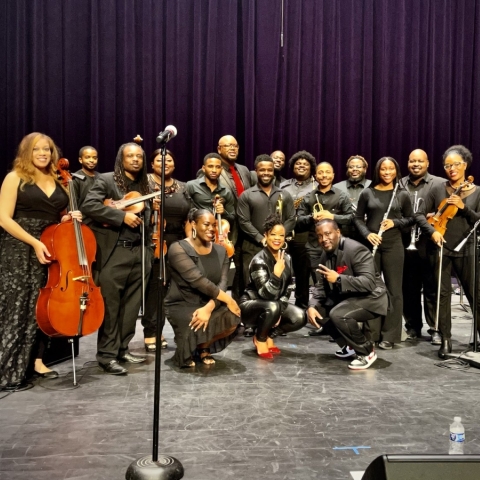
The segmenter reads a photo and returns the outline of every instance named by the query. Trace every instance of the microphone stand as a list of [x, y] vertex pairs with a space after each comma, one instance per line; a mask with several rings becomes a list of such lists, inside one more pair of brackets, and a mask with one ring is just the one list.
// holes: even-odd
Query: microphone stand
[[[154, 395], [153, 424], [153, 436], [152, 455], [140, 458], [131, 463], [126, 472], [126, 480], [178, 480], [184, 477], [184, 469], [182, 464], [176, 459], [170, 456], [158, 454], [159, 432], [159, 421], [161, 362], [161, 349], [158, 342], [161, 338], [161, 327], [164, 317], [164, 304], [165, 290], [164, 286], [165, 278], [165, 259], [162, 253], [159, 259], [159, 281], [157, 315], [157, 328], [156, 332], [157, 346], [155, 354]], [[166, 144], [169, 138], [161, 141], [162, 170], [161, 174], [160, 199], [160, 215], [162, 220], [164, 217], [165, 191], [165, 172]], [[164, 234], [164, 228], [161, 224], [159, 235], [160, 252], [163, 252]]]
[[[460, 357], [467, 361], [472, 366], [476, 368], [480, 368], [480, 353], [478, 350], [478, 317], [477, 306], [478, 300], [479, 271], [478, 267], [479, 255], [479, 246], [478, 241], [477, 228], [480, 223], [479, 219], [474, 225], [468, 235], [453, 251], [459, 252], [465, 245], [469, 237], [473, 234], [474, 252], [473, 270], [474, 286], [472, 293], [472, 303], [471, 307], [473, 316], [473, 328], [474, 332], [473, 351], [466, 353]], [[447, 354], [447, 358], [457, 358], [459, 355]]]

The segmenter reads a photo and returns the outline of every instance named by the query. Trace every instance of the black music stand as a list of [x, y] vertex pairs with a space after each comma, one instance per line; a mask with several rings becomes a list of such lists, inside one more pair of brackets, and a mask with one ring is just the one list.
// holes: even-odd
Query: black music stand
[[474, 286], [472, 294], [472, 303], [471, 308], [473, 316], [473, 332], [474, 330], [473, 350], [460, 355], [452, 353], [450, 354], [446, 354], [445, 357], [449, 359], [460, 359], [468, 362], [473, 367], [480, 368], [480, 353], [478, 350], [478, 319], [477, 308], [478, 298], [477, 291], [479, 283], [479, 271], [478, 267], [479, 255], [479, 248], [477, 232], [477, 228], [480, 223], [479, 219], [475, 224], [464, 241], [461, 242], [455, 249], [455, 251], [459, 251], [463, 248], [471, 234], [473, 234], [474, 252], [474, 261], [472, 266], [474, 275]]
[[[161, 349], [158, 342], [161, 338], [161, 323], [164, 318], [164, 301], [165, 291], [164, 287], [165, 269], [165, 263], [164, 256], [160, 254], [159, 283], [157, 314], [157, 330], [156, 334], [157, 342], [157, 346], [155, 354], [154, 395], [153, 426], [153, 436], [152, 455], [142, 457], [131, 463], [126, 472], [126, 480], [178, 480], [184, 477], [184, 469], [182, 464], [172, 456], [158, 455], [159, 426], [160, 387], [161, 367]], [[161, 219], [164, 219], [165, 187], [165, 170], [166, 144], [169, 138], [161, 141], [162, 169], [161, 178], [160, 211]], [[161, 224], [159, 240], [160, 244], [160, 251], [162, 251], [164, 239], [164, 228]]]

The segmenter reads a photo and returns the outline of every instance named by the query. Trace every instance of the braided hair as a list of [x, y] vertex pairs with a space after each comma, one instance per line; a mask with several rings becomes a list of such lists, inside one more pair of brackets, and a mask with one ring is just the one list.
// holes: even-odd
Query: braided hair
[[[126, 182], [126, 175], [123, 163], [123, 155], [124, 149], [128, 146], [132, 146], [139, 147], [139, 145], [133, 142], [129, 142], [120, 146], [116, 158], [113, 177], [115, 182], [121, 191], [126, 194], [128, 192], [128, 188]], [[140, 193], [143, 195], [150, 193], [147, 174], [147, 168], [146, 157], [145, 153], [142, 148], [143, 159], [143, 163], [142, 168], [139, 173], [136, 179], [140, 186]]]

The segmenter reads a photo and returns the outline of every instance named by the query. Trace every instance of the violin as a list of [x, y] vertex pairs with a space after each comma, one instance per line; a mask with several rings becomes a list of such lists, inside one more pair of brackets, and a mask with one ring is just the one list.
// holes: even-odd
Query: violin
[[[221, 214], [217, 213], [216, 212], [217, 224], [215, 236], [215, 243], [222, 245], [226, 249], [228, 258], [231, 258], [234, 254], [234, 246], [232, 242], [228, 238], [228, 234], [230, 231], [230, 226], [229, 222], [225, 219], [221, 219]], [[220, 196], [216, 195], [214, 202], [214, 208], [220, 200]]]
[[[161, 221], [161, 217], [158, 204], [153, 204], [153, 209], [152, 224], [153, 222], [152, 239], [153, 243], [155, 246], [155, 250], [154, 254], [155, 258], [160, 259], [160, 237]], [[167, 251], [167, 245], [164, 239], [163, 246], [163, 251], [162, 256], [166, 255]], [[166, 225], [166, 219], [163, 223], [163, 229]]]
[[104, 205], [113, 208], [133, 213], [139, 213], [143, 211], [145, 207], [145, 203], [144, 201], [159, 195], [162, 193], [158, 191], [149, 194], [143, 195], [136, 191], [131, 191], [119, 200], [107, 199], [104, 200]]
[[[41, 235], [40, 241], [46, 245], [51, 255], [51, 263], [48, 268], [48, 278], [46, 286], [40, 289], [40, 293], [36, 305], [36, 319], [41, 330], [50, 337], [70, 337], [87, 335], [96, 331], [101, 326], [104, 316], [104, 302], [99, 288], [95, 284], [92, 278], [91, 265], [95, 259], [97, 247], [95, 237], [90, 228], [76, 219], [62, 223], [48, 226]], [[58, 163], [58, 172], [64, 186], [68, 186], [70, 194], [70, 207], [71, 211], [78, 210], [72, 180], [68, 170], [68, 160], [60, 159]]]
[[[456, 214], [458, 210], [458, 207], [452, 204], [447, 203], [448, 198], [445, 198], [440, 204], [436, 213], [431, 217], [427, 220], [429, 224], [433, 226], [433, 228], [443, 236], [444, 236], [447, 229], [447, 225], [448, 221], [452, 219]], [[459, 185], [451, 195], [458, 195], [462, 189], [471, 185], [474, 180], [473, 176], [469, 176], [466, 180]]]

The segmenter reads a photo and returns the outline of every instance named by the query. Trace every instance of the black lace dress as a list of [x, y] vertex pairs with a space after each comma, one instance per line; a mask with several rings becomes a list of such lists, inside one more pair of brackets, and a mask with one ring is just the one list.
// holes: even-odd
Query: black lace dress
[[[204, 306], [212, 299], [216, 299], [220, 289], [226, 292], [228, 271], [230, 262], [223, 246], [213, 244], [212, 251], [206, 255], [199, 255], [186, 239], [172, 244], [168, 252], [168, 259], [171, 275], [171, 282], [165, 301], [167, 316], [174, 330], [177, 348], [173, 360], [177, 366], [183, 366], [195, 353], [197, 345], [209, 342], [216, 336], [240, 323], [240, 318], [229, 311], [225, 304], [216, 300], [216, 308], [212, 313], [206, 330], [200, 329], [194, 332], [189, 326], [194, 311]], [[211, 353], [218, 353], [231, 343], [236, 334], [235, 333], [215, 341], [210, 346]]]
[[[36, 303], [40, 288], [46, 284], [47, 269], [45, 265], [40, 264], [32, 247], [2, 230], [0, 234], [0, 386], [23, 381], [30, 361], [37, 330], [35, 314]], [[61, 213], [68, 204], [68, 196], [58, 184], [50, 198], [36, 185], [25, 185], [23, 190], [18, 189], [14, 219], [20, 226], [34, 237], [39, 238], [42, 232], [48, 225], [59, 222]]]

